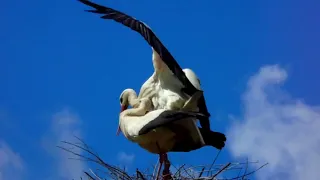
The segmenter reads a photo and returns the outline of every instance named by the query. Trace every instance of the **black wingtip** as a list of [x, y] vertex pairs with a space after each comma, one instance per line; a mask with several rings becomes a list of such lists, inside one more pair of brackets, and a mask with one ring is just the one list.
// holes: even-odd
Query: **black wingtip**
[[[77, 0], [80, 2], [84, 4], [94, 8], [97, 9], [96, 6], [96, 4], [91, 2], [87, 0]], [[94, 11], [92, 10], [83, 10], [86, 11]]]
[[[105, 7], [98, 4], [92, 2], [88, 0], [77, 0], [80, 2], [91, 7], [96, 9], [98, 11], [105, 8]], [[96, 10], [92, 10], [90, 11], [94, 11]], [[86, 9], [85, 11], [87, 11]]]
[[95, 10], [83, 10], [86, 12], [97, 13], [99, 11]]
[[84, 4], [89, 5], [90, 3], [90, 1], [86, 0], [77, 0], [80, 2]]
[[96, 9], [97, 10], [85, 10], [83, 11], [97, 14], [103, 14], [105, 13], [100, 10]]

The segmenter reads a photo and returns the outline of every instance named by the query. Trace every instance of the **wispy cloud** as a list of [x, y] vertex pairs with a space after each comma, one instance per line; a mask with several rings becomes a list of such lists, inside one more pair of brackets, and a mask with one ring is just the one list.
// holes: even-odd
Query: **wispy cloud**
[[[55, 174], [58, 174], [56, 178], [63, 179], [74, 179], [72, 178], [79, 179], [83, 174], [83, 170], [85, 170], [86, 166], [84, 162], [68, 158], [76, 158], [69, 153], [55, 147], [57, 145], [61, 145], [61, 141], [66, 141], [74, 143], [78, 141], [74, 136], [81, 138], [82, 135], [80, 125], [81, 127], [81, 121], [78, 115], [72, 112], [68, 109], [65, 109], [53, 115], [51, 128], [49, 133], [44, 137], [42, 142], [44, 146], [51, 155], [55, 157], [56, 161], [57, 167]], [[76, 149], [72, 149], [73, 152], [81, 154], [83, 152], [78, 148]]]
[[248, 157], [252, 160], [256, 160], [269, 162], [269, 165], [256, 173], [258, 179], [289, 179], [293, 180], [308, 179], [317, 179], [320, 175], [319, 167], [320, 157], [320, 133], [319, 129], [320, 125], [320, 111], [319, 107], [306, 104], [299, 100], [291, 98], [289, 94], [282, 90], [279, 85], [285, 81], [288, 76], [285, 70], [276, 65], [262, 67], [259, 72], [250, 79], [247, 85], [247, 89], [243, 96], [244, 113], [240, 121], [235, 120], [235, 122], [228, 132], [229, 140], [228, 145], [232, 154], [237, 157]]
[[13, 179], [20, 179], [24, 170], [25, 169], [23, 160], [22, 159], [19, 155], [19, 154], [13, 151], [9, 145], [5, 142], [1, 140], [0, 141], [0, 180]]
[[123, 164], [127, 166], [128, 165], [132, 164], [135, 158], [135, 155], [133, 154], [129, 154], [125, 152], [122, 151], [118, 153], [118, 161]]

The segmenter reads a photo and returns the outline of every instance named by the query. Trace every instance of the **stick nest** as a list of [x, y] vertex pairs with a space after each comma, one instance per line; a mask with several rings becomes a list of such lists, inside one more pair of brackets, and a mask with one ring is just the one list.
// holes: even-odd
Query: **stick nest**
[[[73, 159], [91, 162], [97, 165], [97, 168], [83, 171], [85, 177], [80, 177], [81, 180], [87, 179], [90, 180], [105, 180], [109, 179], [124, 180], [166, 180], [170, 179], [177, 180], [241, 180], [248, 180], [249, 176], [253, 174], [268, 164], [268, 163], [262, 165], [258, 168], [252, 171], [248, 172], [248, 168], [249, 164], [255, 164], [259, 163], [258, 161], [252, 162], [247, 161], [245, 162], [229, 162], [225, 164], [214, 164], [220, 152], [219, 152], [214, 160], [211, 164], [205, 165], [188, 165], [184, 164], [178, 167], [171, 165], [173, 169], [171, 167], [171, 174], [167, 177], [160, 175], [160, 177], [156, 177], [156, 170], [157, 166], [143, 170], [136, 169], [135, 173], [129, 174], [126, 170], [116, 166], [107, 163], [82, 140], [80, 138], [76, 137], [79, 141], [79, 143], [73, 143], [65, 141], [61, 141], [62, 145], [57, 147], [75, 156], [77, 158], [69, 158]], [[233, 177], [226, 178], [227, 173], [233, 171], [233, 176], [237, 171], [237, 175]], [[78, 153], [80, 149], [83, 153]]]

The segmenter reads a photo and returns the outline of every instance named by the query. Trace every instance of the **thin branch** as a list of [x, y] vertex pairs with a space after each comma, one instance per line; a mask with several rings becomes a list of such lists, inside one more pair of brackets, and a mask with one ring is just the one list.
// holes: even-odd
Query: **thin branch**
[[198, 178], [202, 178], [201, 177], [205, 169], [205, 167], [203, 167], [198, 177]]
[[213, 179], [221, 173], [228, 167], [232, 164], [230, 162], [227, 164], [220, 170], [215, 174], [213, 175], [211, 179]]
[[[243, 176], [247, 176], [252, 174], [256, 172], [268, 164], [269, 163], [265, 163], [265, 164], [261, 166], [257, 169], [248, 173], [243, 175]], [[232, 179], [227, 179], [230, 180], [234, 180], [238, 178], [230, 178]]]
[[[57, 146], [57, 147], [62, 149], [75, 155], [81, 157], [85, 159], [99, 164], [112, 171], [116, 171], [116, 172], [121, 174], [126, 177], [126, 179], [132, 180], [131, 179], [131, 177], [129, 175], [122, 171], [110, 165], [109, 165], [102, 160], [99, 156], [95, 154], [91, 151], [88, 149], [82, 147], [73, 143], [67, 142], [65, 141], [61, 141], [61, 142], [69, 145], [74, 146], [90, 154], [96, 158], [97, 160], [90, 158], [70, 150], [60, 146]], [[86, 144], [84, 145], [88, 147]]]
[[136, 171], [137, 175], [137, 179], [139, 179], [139, 176], [142, 180], [146, 180], [141, 172], [137, 169]]
[[[242, 180], [244, 180], [245, 176], [244, 175], [246, 174], [248, 167], [248, 163], [246, 165], [246, 167], [244, 173], [244, 174], [241, 179]], [[248, 159], [247, 157], [246, 162], [249, 162], [248, 161]]]
[[90, 169], [89, 169], [93, 175], [97, 178], [99, 179], [97, 180], [103, 180], [98, 176]]
[[210, 171], [212, 167], [215, 163], [221, 151], [220, 149], [216, 156], [214, 160], [211, 165], [207, 174], [208, 177], [209, 175], [209, 171]]
[[182, 167], [187, 175], [192, 178], [195, 178], [193, 176], [189, 174], [187, 170], [183, 167]]
[[88, 172], [84, 172], [90, 179], [91, 180], [95, 180]]
[[185, 165], [186, 164], [184, 164], [180, 166], [177, 170], [173, 176], [174, 177], [178, 174]]

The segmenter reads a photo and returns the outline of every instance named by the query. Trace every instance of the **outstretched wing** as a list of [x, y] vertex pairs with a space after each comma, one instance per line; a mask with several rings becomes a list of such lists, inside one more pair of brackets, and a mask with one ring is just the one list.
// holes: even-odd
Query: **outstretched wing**
[[[194, 87], [185, 74], [177, 62], [174, 58], [153, 32], [150, 27], [149, 27], [144, 23], [128, 15], [114, 9], [99, 5], [95, 3], [91, 2], [87, 0], [78, 0], [83, 3], [96, 9], [94, 10], [86, 10], [86, 11], [99, 14], [102, 14], [101, 18], [106, 19], [110, 19], [120, 23], [128, 27], [142, 35], [149, 45], [154, 48], [154, 49], [159, 55], [163, 61], [184, 86], [185, 87], [181, 90], [191, 96], [199, 90]], [[210, 114], [207, 109], [204, 97], [203, 95], [199, 100], [198, 104], [200, 112], [208, 116], [209, 117], [202, 117], [199, 119], [202, 127], [206, 129], [210, 130], [210, 123], [209, 118]]]
[[163, 61], [177, 78], [180, 80], [185, 87], [185, 92], [190, 95], [196, 92], [197, 90], [191, 83], [186, 76], [177, 62], [174, 58], [153, 32], [150, 27], [148, 27], [145, 23], [119, 11], [103, 6], [97, 4], [86, 0], [78, 0], [83, 3], [96, 9], [94, 10], [86, 10], [86, 11], [99, 14], [103, 14], [100, 18], [107, 19], [111, 19], [124, 25], [128, 27], [142, 35], [149, 45], [153, 47], [154, 49], [159, 55]]

